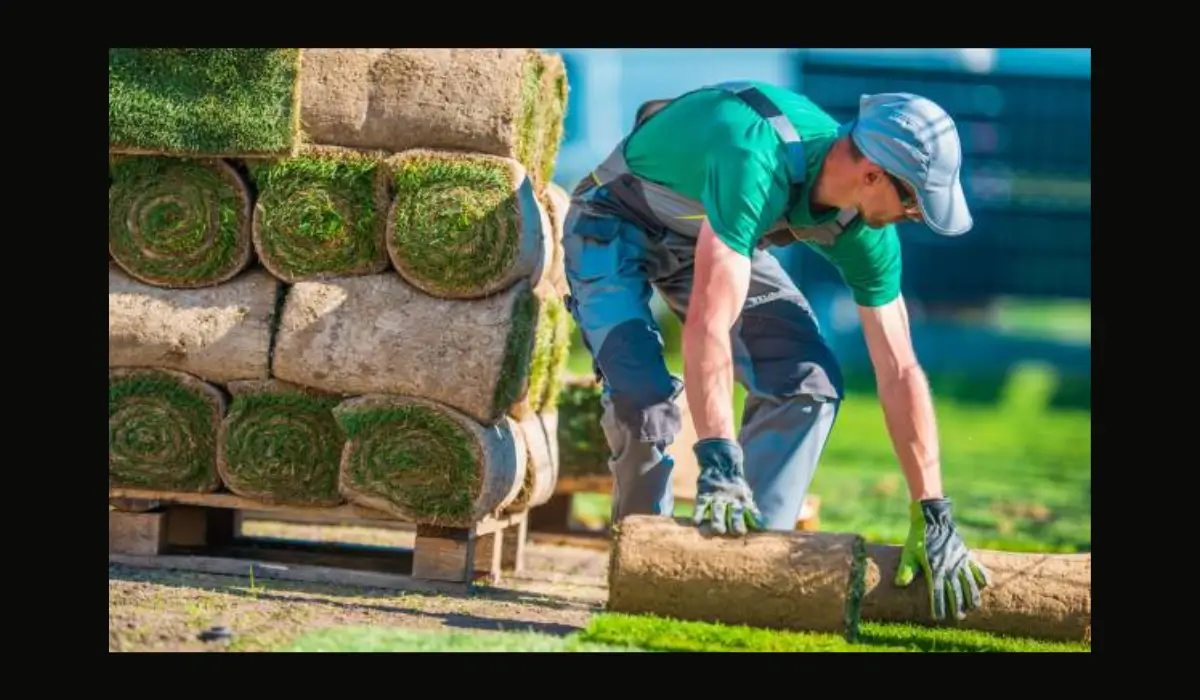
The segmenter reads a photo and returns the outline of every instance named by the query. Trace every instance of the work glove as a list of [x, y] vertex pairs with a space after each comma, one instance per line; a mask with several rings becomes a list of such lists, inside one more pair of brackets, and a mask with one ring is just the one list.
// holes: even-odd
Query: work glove
[[744, 536], [750, 530], [763, 530], [763, 517], [754, 501], [752, 492], [744, 477], [743, 468], [743, 453], [739, 444], [724, 438], [711, 438], [695, 442], [693, 449], [698, 461], [699, 472], [694, 510], [694, 523], [699, 526], [709, 519], [713, 530], [719, 534], [733, 533]]
[[946, 618], [947, 608], [960, 620], [965, 618], [967, 610], [976, 609], [981, 605], [980, 590], [990, 584], [990, 573], [973, 559], [956, 528], [952, 516], [950, 499], [940, 498], [911, 502], [910, 507], [910, 528], [895, 578], [895, 585], [904, 587], [910, 584], [919, 568], [925, 575], [932, 614], [935, 621]]

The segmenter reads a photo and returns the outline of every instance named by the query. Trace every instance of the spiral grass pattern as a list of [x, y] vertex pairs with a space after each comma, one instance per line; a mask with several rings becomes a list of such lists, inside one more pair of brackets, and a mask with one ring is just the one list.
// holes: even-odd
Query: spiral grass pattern
[[395, 195], [388, 220], [386, 240], [391, 261], [401, 276], [413, 285], [431, 295], [455, 298], [480, 297], [508, 286], [527, 240], [527, 229], [541, 222], [524, 220], [526, 211], [531, 219], [538, 216], [532, 208], [522, 211], [521, 192], [512, 165], [498, 158], [476, 154], [438, 153], [407, 154], [391, 164]]
[[272, 382], [234, 382], [230, 388], [233, 398], [220, 430], [218, 444], [218, 469], [223, 482], [235, 494], [269, 503], [308, 506], [333, 506], [343, 501], [338, 489], [338, 473], [344, 436], [331, 411], [341, 399], [290, 388], [275, 388]]
[[340, 479], [345, 488], [384, 501], [413, 521], [444, 526], [467, 526], [473, 521], [474, 504], [482, 490], [483, 455], [471, 434], [453, 418], [429, 405], [418, 405], [368, 404], [341, 405], [333, 411], [347, 438], [341, 465]]
[[223, 394], [216, 388], [190, 375], [170, 370], [150, 369], [112, 369], [109, 374], [110, 423], [109, 450], [109, 486], [187, 492], [211, 492], [219, 488], [220, 482], [216, 464], [216, 448], [218, 429], [226, 406]]
[[311, 147], [297, 157], [248, 166], [258, 189], [253, 221], [253, 242], [260, 261], [274, 276], [288, 283], [334, 276], [370, 274], [383, 272], [389, 265], [384, 239], [390, 193], [386, 170], [380, 158], [371, 154], [332, 148]]
[[541, 81], [545, 86], [541, 103], [543, 111], [542, 120], [541, 141], [536, 168], [538, 184], [544, 187], [553, 182], [557, 160], [564, 132], [569, 87], [564, 63], [560, 54], [543, 54], [541, 58], [544, 65]]
[[109, 248], [112, 258], [131, 276], [147, 284], [164, 287], [196, 288], [216, 285], [229, 280], [245, 269], [252, 261], [251, 222], [251, 196], [241, 174], [224, 160], [203, 160], [149, 156], [110, 158], [110, 215]]

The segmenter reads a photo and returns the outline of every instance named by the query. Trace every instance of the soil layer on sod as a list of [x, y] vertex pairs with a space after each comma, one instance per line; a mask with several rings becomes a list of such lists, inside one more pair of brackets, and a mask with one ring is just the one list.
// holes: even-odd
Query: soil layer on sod
[[180, 49], [176, 48], [142, 49], [109, 49], [109, 149], [113, 153], [227, 157], [263, 157], [291, 155], [299, 141], [299, 108], [298, 97], [300, 49]]
[[384, 161], [386, 154], [361, 152], [347, 149], [308, 146], [296, 157], [274, 161], [251, 162], [248, 166], [258, 191], [253, 221], [253, 242], [260, 261], [277, 278], [290, 283], [303, 280], [384, 272], [390, 265], [384, 241], [387, 214], [390, 203], [390, 188]]
[[495, 426], [484, 427], [460, 412], [431, 401], [401, 396], [369, 395], [349, 399], [334, 408], [334, 415], [346, 436], [339, 476], [340, 491], [351, 501], [411, 522], [450, 527], [467, 527], [489, 515], [497, 515], [514, 500], [524, 480], [526, 452], [523, 436], [515, 421], [507, 418]]
[[134, 278], [151, 285], [175, 288], [198, 288], [218, 285], [231, 279], [248, 267], [254, 258], [251, 238], [252, 196], [243, 175], [226, 161], [218, 159], [198, 159], [145, 156], [110, 156], [109, 225], [109, 250], [113, 260]]
[[109, 487], [192, 492], [213, 492], [221, 486], [216, 464], [216, 446], [218, 430], [227, 405], [224, 394], [217, 388], [193, 376], [171, 370], [122, 368], [109, 370], [110, 430], [109, 441]]
[[503, 290], [523, 278], [536, 288], [546, 270], [551, 229], [548, 216], [539, 202], [525, 168], [515, 160], [481, 154], [415, 149], [389, 159], [395, 195], [387, 224], [387, 249], [393, 265], [404, 279], [428, 294], [448, 298], [478, 298]]
[[329, 395], [275, 380], [232, 382], [227, 387], [232, 399], [218, 435], [218, 471], [225, 486], [235, 494], [270, 504], [309, 506], [334, 506], [344, 501], [338, 490], [338, 476], [345, 435], [331, 412], [345, 397]]

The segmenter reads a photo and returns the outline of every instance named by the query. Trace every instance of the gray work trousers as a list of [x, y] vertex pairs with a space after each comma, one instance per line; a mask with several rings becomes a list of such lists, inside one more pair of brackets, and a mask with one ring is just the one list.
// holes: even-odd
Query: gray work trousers
[[[574, 200], [563, 227], [564, 261], [570, 292], [567, 302], [604, 386], [602, 426], [611, 449], [609, 465], [614, 477], [613, 524], [630, 514], [673, 514], [674, 501], [671, 489], [672, 443], [681, 426], [681, 412], [676, 402], [684, 384], [665, 365], [662, 336], [649, 306], [653, 287], [680, 319], [685, 319], [691, 294], [695, 239], [670, 230], [656, 230], [653, 235], [640, 225], [583, 206], [586, 196]], [[755, 251], [747, 302], [730, 335], [736, 379], [748, 391], [738, 438], [743, 448], [745, 473], [768, 530], [794, 530], [805, 495], [835, 421], [844, 387], [838, 360], [823, 339], [810, 305], [775, 257], [763, 249]]]

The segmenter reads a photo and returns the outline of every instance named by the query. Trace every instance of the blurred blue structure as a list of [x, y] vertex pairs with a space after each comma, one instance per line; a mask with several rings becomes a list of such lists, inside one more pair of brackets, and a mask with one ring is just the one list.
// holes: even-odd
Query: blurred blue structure
[[[1015, 363], [1032, 360], [1049, 363], [1062, 375], [1074, 375], [1086, 381], [1090, 371], [1090, 341], [1016, 337], [987, 321], [1004, 298], [1090, 300], [1090, 150], [1091, 49], [548, 49], [563, 54], [571, 90], [556, 180], [569, 189], [603, 158], [632, 125], [635, 109], [646, 100], [673, 96], [702, 84], [731, 79], [758, 79], [786, 85], [808, 95], [840, 121], [852, 117], [861, 93], [910, 90], [940, 102], [956, 117], [965, 149], [964, 183], [976, 220], [975, 230], [962, 238], [943, 238], [914, 223], [901, 226], [905, 265], [904, 292], [913, 315], [915, 344], [930, 373], [1001, 374]], [[826, 332], [851, 374], [870, 367], [850, 298], [831, 266], [814, 254], [797, 246], [777, 252], [813, 303]], [[965, 309], [975, 321], [963, 321]]]

